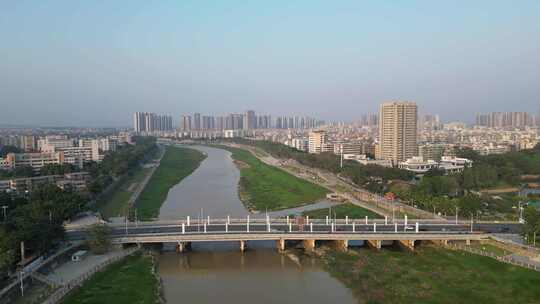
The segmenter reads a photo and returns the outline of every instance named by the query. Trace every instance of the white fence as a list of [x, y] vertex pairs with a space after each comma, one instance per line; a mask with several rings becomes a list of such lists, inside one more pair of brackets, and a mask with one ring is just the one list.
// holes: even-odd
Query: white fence
[[492, 258], [502, 262], [529, 269], [537, 271], [540, 271], [540, 265], [525, 262], [516, 260], [512, 256], [508, 255], [504, 256], [498, 255], [492, 252], [481, 250], [464, 245], [456, 244], [448, 244], [448, 247], [465, 251], [475, 254], [484, 256]]
[[54, 304], [59, 303], [61, 299], [71, 291], [77, 287], [79, 287], [88, 279], [93, 275], [98, 272], [102, 270], [107, 266], [113, 263], [122, 259], [127, 256], [136, 252], [140, 248], [132, 248], [124, 251], [119, 255], [113, 257], [92, 268], [88, 271], [80, 276], [72, 280], [65, 284], [53, 293], [43, 304]]

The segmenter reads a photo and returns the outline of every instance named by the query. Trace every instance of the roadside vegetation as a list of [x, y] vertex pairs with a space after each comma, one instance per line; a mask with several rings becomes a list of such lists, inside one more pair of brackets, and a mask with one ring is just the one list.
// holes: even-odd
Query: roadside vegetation
[[340, 165], [340, 157], [329, 152], [317, 154], [312, 154], [292, 148], [280, 143], [276, 143], [269, 141], [252, 140], [240, 138], [230, 139], [236, 143], [253, 146], [259, 148], [277, 158], [293, 159], [303, 165], [328, 171], [339, 175], [352, 181], [357, 185], [374, 192], [383, 193], [388, 182], [392, 180], [399, 180], [408, 181], [413, 179], [414, 175], [410, 172], [405, 170], [394, 168], [388, 168], [376, 165], [363, 165], [357, 162], [345, 159], [343, 169]]
[[329, 191], [324, 188], [294, 176], [278, 168], [263, 163], [248, 151], [241, 149], [222, 146], [218, 147], [230, 151], [240, 170], [241, 176], [239, 186], [239, 194], [241, 199], [248, 209], [262, 211], [266, 210], [271, 211], [296, 207], [316, 202], [325, 196]]
[[199, 151], [187, 148], [168, 146], [158, 168], [156, 170], [148, 183], [140, 195], [135, 206], [138, 212], [138, 220], [149, 220], [157, 218], [159, 214], [159, 210], [166, 198], [170, 188], [177, 184], [199, 167], [200, 163], [207, 157]]
[[114, 190], [100, 197], [96, 204], [97, 209], [104, 219], [108, 219], [114, 217], [124, 216], [129, 209], [128, 202], [139, 183], [143, 181], [146, 175], [152, 168], [147, 168], [139, 167], [120, 180], [117, 186]]
[[135, 254], [112, 264], [103, 271], [95, 274], [79, 288], [68, 295], [63, 302], [65, 304], [78, 304], [82, 303], [89, 304], [113, 303], [118, 304], [129, 304], [133, 303], [150, 304], [158, 303], [157, 280], [154, 271], [151, 257], [140, 254]]
[[452, 216], [458, 212], [459, 216], [468, 218], [472, 217], [494, 220], [517, 220], [517, 202], [524, 199], [515, 192], [496, 195], [482, 193], [483, 190], [494, 188], [508, 188], [519, 189], [524, 182], [523, 177], [536, 177], [540, 176], [540, 144], [533, 149], [496, 155], [482, 156], [470, 149], [462, 149], [456, 152], [458, 156], [468, 158], [474, 161], [473, 167], [465, 170], [461, 173], [446, 175], [442, 171], [436, 170], [429, 172], [417, 183], [412, 183], [414, 175], [409, 171], [392, 168], [387, 168], [376, 165], [364, 165], [346, 159], [341, 169], [339, 156], [330, 153], [310, 154], [275, 142], [243, 139], [231, 139], [236, 143], [254, 146], [278, 158], [292, 159], [306, 166], [326, 170], [349, 180], [356, 185], [370, 191], [382, 194], [392, 192], [403, 202], [427, 211], [439, 213], [443, 215]]
[[[114, 181], [139, 166], [142, 161], [157, 148], [155, 144], [155, 138], [147, 137], [135, 137], [135, 145], [126, 144], [119, 147], [117, 151], [108, 153], [101, 163], [90, 162], [85, 164], [84, 169], [90, 173], [92, 180], [87, 193], [80, 193], [68, 188], [63, 190], [53, 184], [45, 184], [34, 188], [30, 193], [18, 194], [0, 192], [0, 206], [5, 206], [5, 215], [3, 209], [0, 215], [0, 282], [11, 271], [15, 270], [17, 262], [21, 261], [20, 244], [24, 242], [26, 258], [34, 258], [51, 253], [64, 239], [64, 222], [68, 221], [80, 213], [88, 210], [92, 207], [89, 202], [95, 199]], [[43, 168], [41, 174], [61, 174], [71, 172], [75, 169], [69, 165], [51, 165]]]
[[322, 257], [330, 274], [348, 286], [354, 293], [361, 303], [536, 303], [540, 297], [540, 289], [536, 287], [540, 282], [540, 273], [538, 272], [499, 262], [494, 259], [459, 251], [430, 247], [420, 247], [415, 249], [414, 253], [388, 249], [377, 251], [366, 249], [350, 252], [329, 251]]
[[434, 170], [425, 175], [417, 185], [402, 185], [388, 188], [399, 197], [407, 201], [412, 202], [418, 207], [425, 210], [435, 210], [442, 214], [455, 215], [456, 207], [459, 214], [466, 217], [476, 216], [486, 219], [517, 219], [518, 211], [518, 202], [524, 200], [517, 192], [500, 194], [482, 193], [484, 189], [499, 188], [511, 188], [520, 189], [523, 175], [540, 175], [540, 144], [533, 149], [496, 155], [482, 156], [470, 149], [463, 149], [458, 151], [458, 156], [467, 158], [474, 161], [473, 167], [465, 169], [462, 173], [447, 175], [438, 170]]
[[101, 163], [91, 162], [85, 164], [85, 171], [89, 172], [92, 178], [92, 182], [89, 186], [89, 191], [92, 196], [97, 197], [105, 191], [115, 181], [124, 176], [131, 173], [137, 168], [146, 160], [153, 157], [158, 148], [154, 137], [134, 137], [135, 145], [124, 145], [119, 147], [117, 151], [107, 154]]
[[63, 222], [70, 219], [78, 213], [85, 210], [87, 200], [85, 196], [70, 190], [63, 190], [53, 185], [48, 184], [33, 190], [29, 196], [13, 196], [4, 192], [0, 192], [0, 206], [6, 206], [6, 216], [2, 215], [2, 221], [0, 227], [0, 279], [9, 271], [15, 269], [17, 262], [21, 260], [20, 245], [24, 241], [26, 257], [38, 256], [49, 251], [64, 239], [64, 231]]
[[324, 219], [327, 215], [331, 218], [335, 218], [342, 219], [347, 216], [351, 219], [364, 219], [367, 215], [369, 219], [378, 218], [383, 218], [378, 214], [350, 203], [346, 203], [330, 208], [325, 208], [316, 210], [306, 211], [301, 214], [304, 216], [308, 216], [314, 219]]

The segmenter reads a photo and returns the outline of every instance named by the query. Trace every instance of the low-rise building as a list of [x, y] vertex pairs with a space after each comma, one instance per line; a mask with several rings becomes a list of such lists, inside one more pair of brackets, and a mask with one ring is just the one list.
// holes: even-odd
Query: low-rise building
[[42, 167], [46, 165], [57, 164], [63, 164], [65, 161], [63, 152], [51, 152], [49, 153], [9, 153], [6, 157], [5, 161], [8, 168], [13, 169], [17, 167], [24, 166], [31, 166], [34, 170], [39, 171]]
[[53, 175], [22, 178], [17, 178], [0, 181], [0, 191], [8, 190], [20, 193], [27, 192], [31, 192], [36, 187], [48, 183], [57, 185], [59, 188], [64, 189], [70, 188], [76, 191], [85, 191], [87, 188], [87, 184], [90, 179], [89, 173], [85, 172], [77, 172], [75, 173], [70, 173], [63, 175]]
[[415, 173], [416, 174], [424, 174], [431, 170], [439, 168], [439, 163], [433, 160], [425, 160], [421, 157], [414, 157], [410, 158], [405, 161], [399, 163], [398, 167], [401, 169], [407, 170]]
[[407, 160], [399, 163], [399, 168], [413, 172], [418, 175], [422, 175], [433, 169], [439, 169], [443, 170], [448, 174], [462, 172], [466, 168], [472, 166], [472, 161], [468, 159], [464, 158], [460, 158], [447, 156], [442, 156], [440, 161], [435, 161], [430, 159], [426, 160], [421, 157], [414, 157]]

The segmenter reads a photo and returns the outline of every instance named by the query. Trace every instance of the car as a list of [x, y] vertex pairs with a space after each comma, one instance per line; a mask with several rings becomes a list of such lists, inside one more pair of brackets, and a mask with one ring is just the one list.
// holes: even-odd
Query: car
[[405, 229], [405, 231], [410, 230], [415, 230], [415, 227], [411, 226], [406, 226]]

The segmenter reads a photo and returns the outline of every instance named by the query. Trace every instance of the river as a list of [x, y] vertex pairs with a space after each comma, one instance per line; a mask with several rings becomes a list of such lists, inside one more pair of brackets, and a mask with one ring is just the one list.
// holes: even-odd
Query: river
[[[326, 272], [318, 260], [303, 256], [298, 259], [277, 252], [274, 242], [248, 242], [248, 250], [242, 254], [239, 250], [239, 245], [233, 242], [223, 243], [211, 242], [193, 244], [192, 251], [182, 254], [171, 252], [163, 252], [159, 258], [159, 271], [162, 279], [165, 299], [170, 303], [309, 303], [313, 304], [334, 302], [339, 303], [357, 303], [352, 292]], [[235, 217], [243, 217], [249, 213], [238, 198], [237, 187], [240, 176], [239, 171], [233, 163], [228, 151], [208, 147], [194, 146], [194, 148], [208, 155], [196, 171], [170, 190], [167, 198], [160, 211], [160, 219], [177, 219], [190, 215], [195, 218], [201, 214], [201, 208], [204, 217], [208, 216], [224, 218], [228, 215]], [[316, 208], [321, 208], [333, 204], [325, 201], [317, 203]], [[304, 209], [294, 209], [293, 213], [300, 212]]]

